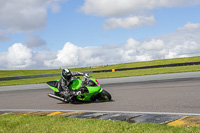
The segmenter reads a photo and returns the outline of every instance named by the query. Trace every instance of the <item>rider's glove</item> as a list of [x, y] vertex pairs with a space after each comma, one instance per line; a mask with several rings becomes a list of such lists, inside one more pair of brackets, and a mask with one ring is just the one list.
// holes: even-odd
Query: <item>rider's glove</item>
[[80, 76], [84, 75], [84, 73], [78, 71], [76, 72], [78, 75], [82, 75]]
[[85, 73], [84, 76], [89, 77], [89, 74], [87, 73]]

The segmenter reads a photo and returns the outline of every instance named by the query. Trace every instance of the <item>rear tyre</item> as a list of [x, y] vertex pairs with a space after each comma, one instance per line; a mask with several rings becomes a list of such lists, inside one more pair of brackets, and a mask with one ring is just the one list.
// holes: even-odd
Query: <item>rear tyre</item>
[[111, 95], [105, 90], [102, 91], [102, 92], [98, 94], [97, 99], [103, 102], [111, 101]]

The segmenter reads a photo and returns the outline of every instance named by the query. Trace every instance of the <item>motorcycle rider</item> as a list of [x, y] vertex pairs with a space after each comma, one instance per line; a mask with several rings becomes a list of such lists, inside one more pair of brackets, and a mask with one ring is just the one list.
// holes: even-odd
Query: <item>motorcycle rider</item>
[[61, 73], [61, 78], [58, 83], [58, 88], [60, 92], [61, 96], [62, 96], [68, 101], [66, 102], [70, 102], [70, 101], [72, 97], [73, 96], [77, 96], [81, 94], [81, 91], [73, 90], [69, 90], [69, 88], [68, 87], [71, 81], [73, 76], [87, 76], [89, 75], [81, 72], [76, 71], [78, 72], [72, 72], [68, 69], [63, 69]]

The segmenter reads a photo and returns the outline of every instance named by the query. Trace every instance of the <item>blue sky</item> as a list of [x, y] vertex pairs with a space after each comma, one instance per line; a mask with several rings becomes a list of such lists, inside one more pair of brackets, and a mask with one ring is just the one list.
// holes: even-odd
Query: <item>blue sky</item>
[[176, 0], [172, 1], [148, 0], [139, 1], [125, 0], [46, 0], [42, 1], [38, 0], [31, 0], [27, 1], [19, 0], [16, 2], [12, 0], [5, 0], [0, 2], [0, 63], [0, 69], [44, 69], [72, 67], [78, 67], [94, 65], [101, 65], [119, 63], [144, 61], [162, 59], [196, 56], [200, 56], [200, 0]]

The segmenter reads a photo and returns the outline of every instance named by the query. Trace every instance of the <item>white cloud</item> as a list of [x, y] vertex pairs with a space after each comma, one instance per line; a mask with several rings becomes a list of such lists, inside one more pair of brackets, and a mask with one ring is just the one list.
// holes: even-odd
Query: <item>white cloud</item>
[[196, 56], [200, 56], [200, 42], [190, 41], [184, 41], [183, 43], [175, 44], [174, 43], [174, 47], [170, 48], [167, 49], [169, 49], [168, 52], [169, 50], [168, 54], [165, 55], [165, 58], [172, 58], [183, 57]]
[[7, 62], [8, 68], [25, 68], [30, 66], [34, 64], [35, 63], [31, 60], [32, 56], [32, 52], [31, 49], [28, 48], [20, 43], [15, 43], [15, 44], [11, 46], [8, 50], [8, 53], [4, 56], [6, 56], [6, 60]]
[[171, 41], [179, 43], [181, 42], [182, 45], [184, 42], [185, 41], [193, 41], [200, 42], [200, 23], [191, 23], [189, 22], [182, 27], [177, 28], [177, 30], [175, 32], [166, 34], [156, 37], [158, 39], [160, 38], [164, 40], [169, 42]]
[[[50, 7], [53, 11], [56, 10], [56, 12], [59, 7], [58, 3], [63, 0], [60, 0], [15, 0], [4, 0], [0, 1], [0, 28], [5, 31], [8, 32], [30, 32], [41, 29], [46, 25], [47, 17], [47, 8]], [[54, 8], [54, 6], [55, 4], [57, 9]]]
[[142, 49], [146, 50], [144, 51], [149, 51], [153, 50], [158, 51], [162, 50], [164, 46], [164, 41], [159, 39], [157, 40], [153, 39], [148, 42], [144, 42], [143, 45]]
[[35, 35], [31, 35], [27, 37], [25, 41], [25, 42], [28, 48], [29, 47], [31, 48], [43, 46], [46, 44], [46, 41], [39, 36]]
[[50, 67], [54, 66], [53, 67], [55, 66], [57, 67], [66, 66], [73, 66], [78, 65], [78, 61], [79, 55], [78, 56], [79, 51], [79, 47], [78, 47], [74, 45], [69, 42], [67, 42], [64, 46], [62, 50], [59, 50], [57, 54], [57, 58], [56, 59], [48, 60], [47, 60], [44, 62], [46, 66]]
[[69, 42], [68, 42], [64, 45], [63, 49], [58, 51], [55, 59], [45, 60], [44, 63], [47, 67], [57, 67], [55, 68], [64, 67], [68, 67], [81, 66], [85, 66], [89, 64], [98, 64], [103, 62], [105, 60], [101, 59], [102, 55], [96, 48], [97, 47], [84, 47], [86, 48], [79, 47]]
[[[191, 25], [197, 25], [199, 24], [188, 23], [182, 27], [180, 27], [173, 33], [162, 36], [158, 36], [157, 38], [152, 38], [148, 41], [137, 41], [132, 38], [129, 38], [126, 43], [122, 45], [118, 45], [93, 47], [79, 47], [69, 42], [65, 44], [62, 50], [57, 53], [57, 58], [46, 61], [48, 67], [55, 67], [76, 66], [99, 65], [103, 65], [107, 64], [127, 62], [146, 61], [160, 59], [176, 58], [183, 57], [196, 56], [200, 56], [200, 40], [197, 39], [200, 35], [200, 32], [193, 34], [194, 31], [200, 31], [200, 27]], [[190, 35], [191, 39], [189, 40], [184, 37]], [[187, 27], [192, 27], [189, 31]], [[181, 33], [180, 31], [181, 28]]]
[[108, 29], [123, 28], [128, 29], [132, 29], [138, 27], [149, 25], [151, 25], [155, 24], [155, 20], [153, 16], [148, 17], [140, 16], [129, 16], [131, 17], [121, 18], [111, 18], [106, 20], [103, 25], [103, 28], [107, 30]]
[[200, 0], [189, 0], [191, 1], [185, 0], [172, 0], [174, 1], [168, 0], [141, 0], [137, 1], [131, 0], [85, 0], [85, 2], [83, 6], [82, 6], [80, 10], [84, 12], [86, 14], [91, 14], [93, 15], [105, 17], [122, 16], [129, 14], [136, 14], [140, 12], [143, 12], [143, 10], [151, 10], [156, 8], [165, 7], [174, 7], [191, 6], [200, 4]]
[[[47, 67], [49, 66], [45, 65], [45, 61], [48, 60], [56, 59], [57, 51], [36, 51], [38, 52], [33, 51], [33, 55], [32, 60], [33, 61], [37, 63], [31, 66], [33, 67], [30, 68], [35, 69], [48, 69], [53, 67]], [[59, 68], [58, 66], [57, 69]]]
[[[22, 44], [18, 43], [15, 44], [8, 49], [8, 52], [0, 53], [0, 69], [15, 69], [22, 68], [20, 69], [33, 68], [37, 69], [56, 68], [77, 67], [96, 65], [103, 65], [116, 63], [120, 63], [141, 61], [145, 61], [161, 59], [176, 58], [183, 57], [200, 56], [200, 38], [199, 40], [200, 32], [194, 32], [196, 31], [200, 31], [200, 27], [198, 23], [188, 23], [182, 27], [179, 27], [174, 33], [168, 34], [154, 38], [144, 41], [138, 41], [130, 37], [124, 44], [120, 45], [112, 45], [91, 47], [79, 47], [69, 42], [66, 43], [61, 50], [57, 51], [36, 52]], [[190, 35], [190, 39], [186, 38]]]
[[[148, 14], [153, 14], [150, 12], [154, 9], [160, 8], [165, 7], [163, 8], [180, 7], [185, 7], [198, 5], [200, 4], [200, 0], [189, 0], [191, 1], [185, 0], [138, 0], [140, 1], [132, 0], [85, 0], [84, 5], [80, 8], [80, 12], [81, 11], [88, 15], [92, 15], [104, 17], [108, 17], [108, 19], [104, 22], [103, 27], [105, 29], [123, 28], [128, 29], [132, 29], [136, 27], [150, 25], [156, 24], [153, 16]], [[127, 16], [131, 16], [132, 17], [127, 17]], [[145, 17], [148, 16], [150, 17]]]
[[183, 26], [185, 27], [179, 27], [178, 30], [180, 31], [193, 32], [200, 32], [199, 30], [200, 28], [200, 23], [194, 23], [188, 22], [188, 23]]
[[24, 45], [20, 43], [16, 43], [9, 47], [7, 52], [1, 52], [0, 55], [0, 69], [44, 69], [48, 68], [48, 67], [44, 65], [44, 60], [49, 60], [56, 57], [57, 52], [53, 51], [43, 52], [35, 52], [31, 49]]

